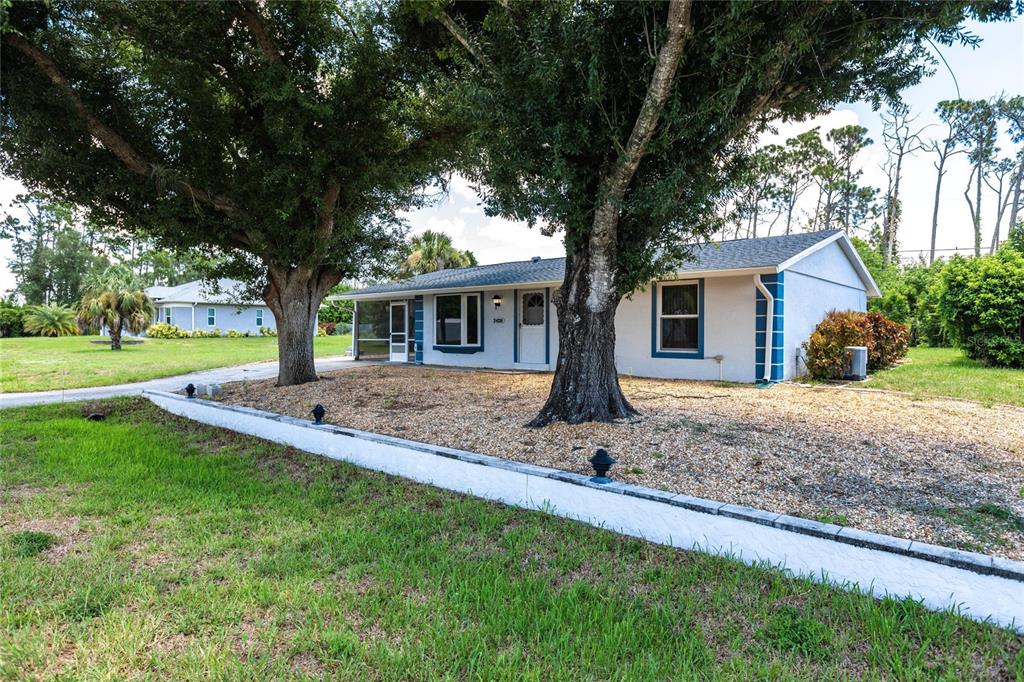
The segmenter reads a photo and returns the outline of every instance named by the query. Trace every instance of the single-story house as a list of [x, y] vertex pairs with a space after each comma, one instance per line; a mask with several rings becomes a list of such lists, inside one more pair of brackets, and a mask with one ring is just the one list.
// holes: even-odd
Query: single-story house
[[216, 288], [198, 280], [175, 286], [153, 286], [145, 290], [156, 306], [157, 314], [155, 321], [175, 325], [189, 331], [210, 331], [216, 328], [223, 332], [231, 330], [258, 335], [261, 329], [276, 329], [276, 320], [265, 304], [243, 298], [244, 284], [233, 279], [220, 279]]
[[[688, 262], [672, 275], [651, 283], [622, 301], [616, 315], [616, 361], [619, 372], [628, 375], [749, 382], [786, 380], [804, 372], [799, 348], [830, 309], [865, 311], [868, 298], [881, 293], [845, 232], [834, 230], [696, 245]], [[558, 353], [557, 314], [551, 298], [564, 279], [564, 258], [534, 260], [452, 269], [346, 292], [342, 298], [355, 300], [354, 353], [356, 358], [501, 369], [553, 369]]]

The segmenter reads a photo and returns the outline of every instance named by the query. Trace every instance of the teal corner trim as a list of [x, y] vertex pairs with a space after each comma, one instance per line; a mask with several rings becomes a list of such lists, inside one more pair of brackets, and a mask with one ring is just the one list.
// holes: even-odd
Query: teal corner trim
[[767, 344], [767, 300], [755, 286], [755, 376], [759, 386], [764, 383], [764, 370], [766, 361], [771, 364], [770, 380], [769, 384], [783, 380], [785, 366], [784, 333], [785, 328], [784, 271], [776, 274], [761, 275], [761, 281], [774, 298], [773, 313], [773, 326], [771, 342]]

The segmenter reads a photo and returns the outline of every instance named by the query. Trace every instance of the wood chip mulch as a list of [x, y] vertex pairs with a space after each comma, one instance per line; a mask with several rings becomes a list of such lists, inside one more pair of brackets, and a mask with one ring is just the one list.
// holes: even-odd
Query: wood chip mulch
[[947, 399], [922, 400], [885, 392], [863, 392], [784, 384], [765, 390], [743, 385], [621, 377], [623, 391], [642, 416], [628, 423], [568, 425], [561, 423], [537, 430], [525, 426], [542, 405], [550, 387], [551, 374], [474, 371], [411, 366], [355, 365], [310, 384], [277, 388], [272, 380], [224, 385], [223, 402], [307, 418], [314, 403], [326, 406], [328, 423], [582, 473], [592, 473], [587, 459], [597, 447], [605, 447], [618, 462], [612, 473], [617, 480], [913, 539], [1024, 560], [1024, 412], [1023, 408]]

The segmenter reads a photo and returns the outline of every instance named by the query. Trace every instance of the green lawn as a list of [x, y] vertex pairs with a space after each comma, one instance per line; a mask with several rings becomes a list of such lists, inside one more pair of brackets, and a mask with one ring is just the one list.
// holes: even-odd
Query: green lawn
[[[102, 337], [75, 337], [50, 338], [38, 337], [14, 338], [0, 338], [0, 392], [38, 391], [54, 389], [99, 386], [133, 382], [196, 371], [277, 358], [277, 339], [273, 337], [174, 339], [143, 339], [143, 343], [123, 345], [121, 352], [111, 351], [108, 343], [94, 343]], [[320, 357], [344, 354], [351, 345], [351, 335], [315, 338], [315, 355]]]
[[[668, 549], [536, 512], [526, 512], [404, 481], [171, 417], [137, 398], [87, 406], [55, 405], [4, 411], [0, 434], [0, 678], [60, 676], [67, 679], [515, 679], [808, 679], [871, 678], [1020, 679], [1024, 674], [1024, 638], [990, 625], [926, 611], [911, 601], [875, 600], [718, 558]], [[112, 411], [103, 423], [82, 419], [83, 409]]]
[[980, 362], [969, 359], [959, 349], [915, 347], [910, 349], [907, 360], [898, 367], [875, 374], [867, 385], [871, 387], [905, 391], [922, 396], [943, 396], [975, 400], [990, 404], [999, 403], [1024, 406], [1024, 370], [983, 367]]

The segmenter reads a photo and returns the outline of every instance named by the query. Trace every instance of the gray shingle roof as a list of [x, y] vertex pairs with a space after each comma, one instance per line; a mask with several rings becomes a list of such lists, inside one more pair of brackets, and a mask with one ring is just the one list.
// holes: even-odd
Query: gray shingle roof
[[[447, 289], [484, 288], [499, 286], [562, 281], [564, 274], [565, 258], [550, 258], [444, 270], [403, 280], [385, 283], [347, 292], [341, 297]], [[750, 239], [743, 239], [695, 245], [691, 256], [676, 273], [684, 275], [689, 272], [775, 267], [819, 242], [836, 234], [838, 230], [823, 231]]]
[[259, 303], [243, 299], [242, 295], [245, 290], [244, 284], [236, 280], [223, 278], [218, 280], [219, 291], [215, 292], [202, 280], [196, 280], [172, 287], [164, 286], [151, 287], [145, 290], [155, 302], [211, 304], [251, 305]]

